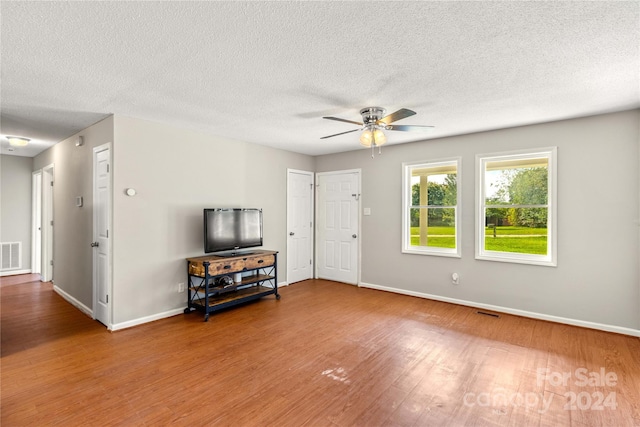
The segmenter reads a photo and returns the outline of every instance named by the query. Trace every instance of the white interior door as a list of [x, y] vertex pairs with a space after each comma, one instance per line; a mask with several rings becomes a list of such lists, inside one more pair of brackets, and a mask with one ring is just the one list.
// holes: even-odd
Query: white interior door
[[53, 251], [54, 225], [53, 211], [54, 195], [53, 187], [54, 183], [54, 166], [50, 165], [42, 169], [42, 243], [41, 274], [41, 280], [45, 282], [54, 281], [54, 255]]
[[343, 171], [332, 173], [321, 173], [317, 175], [317, 208], [316, 212], [317, 230], [317, 277], [352, 284], [358, 284], [359, 225], [360, 171]]
[[94, 148], [93, 171], [94, 184], [93, 205], [93, 241], [91, 245], [93, 249], [93, 314], [94, 318], [109, 327], [111, 322], [110, 297], [110, 238], [109, 234], [111, 201], [110, 156], [110, 148], [109, 143], [101, 146]]
[[287, 280], [289, 284], [312, 278], [313, 274], [313, 259], [312, 255], [313, 241], [313, 184], [314, 178], [312, 172], [300, 171], [289, 169], [287, 181], [287, 228], [288, 232], [287, 249]]
[[34, 274], [41, 274], [42, 268], [42, 171], [33, 172], [32, 179], [32, 244], [31, 267], [31, 272]]

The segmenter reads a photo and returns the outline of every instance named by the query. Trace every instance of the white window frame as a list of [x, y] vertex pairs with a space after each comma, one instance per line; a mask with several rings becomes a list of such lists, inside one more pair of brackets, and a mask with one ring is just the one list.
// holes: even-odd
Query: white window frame
[[[462, 178], [461, 169], [462, 161], [461, 157], [410, 162], [402, 163], [402, 175], [403, 179], [402, 190], [402, 253], [451, 257], [461, 258], [461, 210]], [[433, 168], [453, 166], [454, 164], [456, 168], [456, 184], [457, 182], [456, 206], [443, 206], [438, 208], [455, 208], [455, 248], [422, 247], [411, 246], [410, 218], [411, 198], [411, 170], [416, 167], [425, 168]]]
[[[543, 148], [477, 155], [476, 160], [477, 183], [476, 188], [476, 213], [475, 217], [476, 229], [476, 251], [475, 258], [481, 260], [517, 263], [557, 267], [557, 147]], [[487, 162], [534, 159], [537, 158], [544, 158], [548, 159], [547, 237], [547, 254], [545, 255], [492, 251], [485, 250], [485, 171]]]

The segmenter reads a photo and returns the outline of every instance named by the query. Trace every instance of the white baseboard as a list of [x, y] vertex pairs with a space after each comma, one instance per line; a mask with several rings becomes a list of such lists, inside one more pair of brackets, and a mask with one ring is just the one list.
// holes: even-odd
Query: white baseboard
[[114, 331], [123, 329], [128, 328], [161, 319], [170, 317], [184, 313], [184, 308], [175, 309], [139, 318], [124, 322], [113, 324], [107, 329]]
[[624, 327], [604, 324], [574, 319], [550, 315], [505, 307], [446, 297], [384, 286], [361, 282], [359, 286], [372, 289], [390, 292], [433, 300], [489, 310], [508, 314], [565, 324], [627, 335], [636, 337], [640, 337], [640, 330]]
[[[177, 315], [183, 314], [186, 307], [183, 308], [175, 309], [143, 317], [120, 323], [112, 324], [108, 329], [112, 331], [115, 331], [132, 327], [140, 325], [165, 318], [171, 317]], [[279, 282], [277, 287], [288, 286], [288, 282]]]
[[0, 277], [4, 276], [8, 276], [24, 274], [29, 274], [33, 271], [30, 269], [25, 269], [21, 270], [9, 270], [0, 272]]
[[91, 309], [66, 292], [54, 284], [53, 290], [68, 302], [93, 319], [93, 313]]

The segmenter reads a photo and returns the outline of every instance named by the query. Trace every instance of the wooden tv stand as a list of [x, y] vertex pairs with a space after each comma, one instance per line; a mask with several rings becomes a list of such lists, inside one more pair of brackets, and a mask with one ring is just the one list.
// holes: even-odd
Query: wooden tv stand
[[[277, 288], [277, 251], [263, 250], [256, 250], [247, 253], [243, 253], [233, 256], [210, 255], [193, 258], [187, 258], [188, 268], [188, 306], [183, 312], [188, 313], [194, 309], [204, 313], [204, 322], [208, 321], [209, 313], [273, 294], [277, 300], [281, 299]], [[216, 280], [228, 275], [232, 281], [237, 272], [242, 274], [241, 280], [230, 286], [219, 286]]]

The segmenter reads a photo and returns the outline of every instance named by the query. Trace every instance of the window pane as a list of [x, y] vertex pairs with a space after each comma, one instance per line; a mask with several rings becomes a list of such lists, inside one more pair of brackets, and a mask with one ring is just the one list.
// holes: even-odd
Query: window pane
[[403, 200], [406, 204], [403, 208], [403, 252], [418, 254], [459, 257], [460, 255], [456, 226], [458, 202], [457, 181], [458, 171], [460, 163], [460, 159], [448, 159], [439, 161], [420, 163], [406, 164], [402, 167], [405, 178], [403, 185]]
[[528, 152], [524, 150], [501, 153], [497, 153], [493, 156], [476, 156], [482, 176], [479, 183], [480, 203], [477, 219], [476, 259], [550, 266], [557, 266], [557, 237], [555, 232], [557, 225], [556, 189], [557, 185], [556, 146]]
[[412, 176], [411, 179], [411, 206], [420, 206], [420, 177], [418, 176]]
[[413, 176], [411, 180], [412, 187], [411, 200], [411, 206], [456, 206], [457, 202], [457, 177], [454, 172], [453, 174], [435, 174], [419, 176]]
[[492, 251], [547, 255], [547, 208], [486, 208], [485, 213], [485, 250]]
[[455, 223], [455, 208], [410, 208], [410, 246], [449, 248], [456, 248], [455, 237], [456, 232]]
[[517, 204], [524, 205], [547, 204], [548, 192], [548, 159], [535, 159], [487, 162], [485, 173], [485, 201], [486, 205], [499, 204]]

